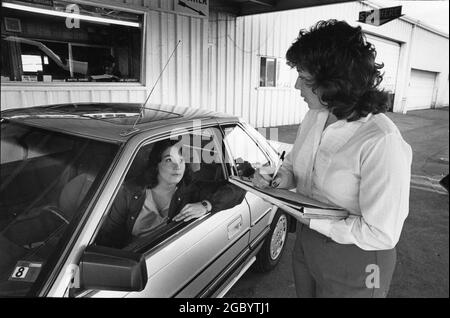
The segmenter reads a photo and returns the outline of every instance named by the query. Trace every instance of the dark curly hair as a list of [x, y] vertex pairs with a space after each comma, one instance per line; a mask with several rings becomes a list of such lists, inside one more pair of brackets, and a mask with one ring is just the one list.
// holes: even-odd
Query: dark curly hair
[[[141, 181], [146, 187], [150, 189], [155, 187], [158, 183], [158, 165], [162, 159], [162, 155], [164, 151], [178, 143], [180, 139], [165, 139], [155, 143], [152, 148], [148, 158], [147, 169], [142, 177]], [[189, 183], [191, 180], [191, 170], [186, 163], [184, 175], [179, 183]]]
[[353, 27], [345, 22], [332, 19], [318, 22], [308, 30], [302, 29], [298, 37], [288, 50], [286, 54], [287, 64], [300, 70], [306, 71], [312, 75], [311, 81], [306, 85], [310, 85], [315, 94], [320, 87], [320, 97], [322, 104], [326, 107], [339, 119], [345, 119], [349, 121], [354, 121], [366, 116], [370, 113], [374, 114], [386, 112], [388, 107], [388, 94], [378, 87], [383, 78], [380, 70], [384, 65], [375, 62], [376, 54], [375, 47], [367, 41], [360, 27]]

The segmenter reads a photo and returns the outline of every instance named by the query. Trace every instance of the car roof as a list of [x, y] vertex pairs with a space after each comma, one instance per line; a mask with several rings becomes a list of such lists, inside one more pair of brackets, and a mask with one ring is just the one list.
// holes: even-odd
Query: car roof
[[90, 138], [122, 143], [141, 132], [168, 126], [176, 126], [188, 122], [199, 120], [214, 119], [219, 122], [236, 121], [238, 117], [204, 109], [151, 104], [141, 108], [142, 104], [132, 103], [72, 103], [9, 109], [1, 112], [1, 117], [18, 123], [76, 135], [82, 135]]

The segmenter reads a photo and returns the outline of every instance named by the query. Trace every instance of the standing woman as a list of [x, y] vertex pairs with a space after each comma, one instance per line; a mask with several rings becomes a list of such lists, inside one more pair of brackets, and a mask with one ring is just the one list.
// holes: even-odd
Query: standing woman
[[[397, 127], [384, 113], [387, 108], [387, 94], [377, 87], [383, 78], [379, 70], [383, 67], [375, 62], [376, 50], [365, 38], [360, 27], [352, 27], [343, 21], [330, 20], [319, 22], [309, 30], [301, 30], [299, 36], [286, 53], [288, 64], [298, 70], [296, 86], [309, 108], [298, 132], [294, 146], [271, 185], [280, 188], [295, 188], [298, 192], [324, 202], [334, 204], [348, 210], [349, 216], [343, 220], [320, 219], [301, 219], [297, 225], [296, 241], [293, 253], [293, 266], [297, 295], [301, 297], [386, 297], [396, 263], [396, 245], [409, 210], [410, 170], [412, 158], [411, 148], [403, 139]], [[269, 186], [268, 176], [257, 170], [254, 180], [255, 185], [261, 187]]]

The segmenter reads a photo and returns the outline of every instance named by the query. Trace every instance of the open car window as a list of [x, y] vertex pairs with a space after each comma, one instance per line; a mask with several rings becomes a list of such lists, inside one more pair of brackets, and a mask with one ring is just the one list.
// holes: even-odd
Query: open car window
[[[220, 190], [228, 191], [223, 161], [222, 148], [223, 142], [220, 130], [216, 128], [207, 128], [179, 135], [173, 136], [142, 146], [134, 158], [117, 195], [103, 222], [95, 241], [99, 245], [132, 250], [150, 249], [163, 239], [171, 235], [195, 220], [178, 222], [173, 219], [186, 204], [199, 203], [203, 200], [212, 200], [216, 197], [220, 197]], [[184, 173], [173, 192], [163, 195], [159, 191], [158, 185], [161, 181], [161, 172], [157, 166], [167, 157], [158, 159], [156, 164], [150, 158], [154, 155], [156, 144], [170, 141], [179, 149], [178, 155], [183, 158]], [[237, 203], [242, 202], [243, 196], [238, 198]], [[220, 201], [215, 209], [222, 206]]]
[[46, 275], [46, 266], [50, 259], [56, 259], [70, 237], [69, 229], [73, 229], [78, 221], [85, 212], [89, 202], [102, 180], [105, 173], [110, 166], [118, 149], [116, 145], [25, 126], [5, 121], [1, 125], [0, 210], [0, 296], [26, 296], [40, 275]]

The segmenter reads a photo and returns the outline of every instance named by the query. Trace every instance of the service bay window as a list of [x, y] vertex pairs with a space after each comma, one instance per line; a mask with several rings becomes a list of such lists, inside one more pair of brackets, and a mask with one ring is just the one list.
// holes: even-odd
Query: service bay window
[[110, 8], [56, 0], [26, 1], [2, 2], [1, 47], [1, 82], [7, 82], [137, 82], [141, 81], [143, 29], [143, 14]]

